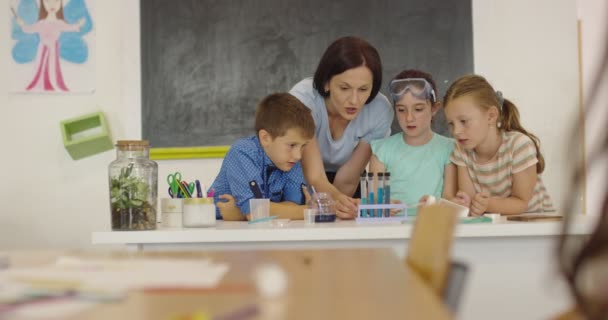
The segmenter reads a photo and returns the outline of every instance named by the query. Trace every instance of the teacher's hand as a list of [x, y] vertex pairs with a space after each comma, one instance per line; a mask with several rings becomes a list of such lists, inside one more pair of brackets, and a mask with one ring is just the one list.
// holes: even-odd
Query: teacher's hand
[[342, 194], [336, 199], [336, 205], [335, 205], [337, 217], [341, 219], [353, 219], [357, 216], [358, 208], [358, 202], [354, 199]]

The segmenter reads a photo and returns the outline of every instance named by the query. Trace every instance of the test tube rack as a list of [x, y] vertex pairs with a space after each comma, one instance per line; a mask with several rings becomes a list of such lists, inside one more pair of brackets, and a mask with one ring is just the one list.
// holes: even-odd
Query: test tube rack
[[[358, 207], [358, 214], [355, 220], [357, 224], [376, 223], [402, 223], [408, 220], [407, 212], [407, 205], [403, 204], [368, 204], [362, 205], [361, 203]], [[406, 212], [404, 215], [392, 216], [388, 216], [386, 217], [383, 215], [371, 217], [363, 215], [363, 210], [376, 210], [378, 209], [401, 209]]]

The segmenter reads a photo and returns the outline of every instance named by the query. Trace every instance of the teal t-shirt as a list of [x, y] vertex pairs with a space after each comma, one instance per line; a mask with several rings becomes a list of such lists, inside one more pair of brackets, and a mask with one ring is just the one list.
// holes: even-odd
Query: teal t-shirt
[[[454, 141], [449, 138], [433, 133], [433, 137], [427, 144], [420, 146], [411, 146], [405, 143], [402, 132], [384, 139], [372, 141], [371, 145], [373, 154], [384, 164], [386, 171], [390, 173], [391, 199], [396, 199], [408, 205], [415, 205], [423, 195], [432, 195], [439, 199], [442, 195], [444, 179], [444, 169], [450, 162], [450, 156], [454, 148]], [[408, 215], [416, 215], [416, 209], [408, 209]]]

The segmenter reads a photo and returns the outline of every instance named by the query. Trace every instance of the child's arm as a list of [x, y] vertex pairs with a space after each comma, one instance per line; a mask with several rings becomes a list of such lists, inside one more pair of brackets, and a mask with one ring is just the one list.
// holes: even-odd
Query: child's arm
[[[334, 181], [334, 186], [339, 190], [346, 194], [352, 196], [355, 192], [359, 184], [359, 179], [360, 175], [364, 170], [370, 159], [372, 152], [370, 144], [363, 140], [362, 139], [354, 150], [349, 160], [340, 167], [337, 172]], [[383, 170], [378, 172], [384, 172]]]
[[[275, 215], [279, 218], [298, 220], [303, 219], [303, 210], [306, 209], [306, 205], [299, 205], [290, 201], [284, 201], [279, 203], [271, 202], [269, 211], [271, 216]], [[250, 220], [250, 214], [243, 215], [237, 206], [233, 196], [227, 194], [225, 195], [219, 195], [220, 199], [225, 200], [222, 202], [218, 202], [217, 205], [224, 220], [229, 221], [235, 221]], [[310, 196], [306, 188], [302, 187], [305, 197], [305, 202], [310, 201]]]
[[452, 162], [444, 166], [444, 183], [442, 193], [442, 197], [446, 199], [452, 199], [455, 197], [458, 190], [457, 167]]
[[472, 181], [469, 175], [468, 170], [466, 166], [456, 166], [457, 168], [457, 180], [458, 190], [464, 192], [472, 199], [474, 196], [476, 192]]
[[[270, 202], [270, 208], [269, 210], [270, 216], [278, 216], [278, 218], [291, 219], [295, 220], [299, 219], [299, 220], [303, 219], [303, 210], [307, 207], [304, 205], [298, 205], [292, 202], [284, 201], [285, 202], [278, 203]], [[248, 213], [244, 215], [236, 205], [234, 197], [227, 194], [219, 196], [226, 202], [218, 202], [218, 206], [220, 210], [223, 220], [228, 221], [237, 221], [250, 220], [250, 214]]]
[[497, 212], [508, 215], [511, 214], [520, 214], [526, 212], [529, 202], [533, 195], [534, 188], [537, 181], [537, 175], [536, 166], [533, 165], [524, 170], [513, 175], [513, 180], [511, 196], [506, 198], [494, 197], [490, 197], [487, 206], [487, 212]]
[[[288, 201], [284, 201], [279, 203], [271, 202], [270, 205], [270, 216], [276, 216], [281, 219], [302, 220], [303, 218], [303, 210], [308, 207], [305, 205], [299, 205], [295, 203]], [[248, 213], [247, 217], [248, 221], [250, 219], [250, 215]]]
[[216, 204], [220, 211], [223, 220], [228, 221], [240, 221], [245, 220], [245, 216], [241, 213], [240, 209], [236, 205], [235, 198], [228, 194], [225, 194], [218, 197], [224, 201], [220, 201]]

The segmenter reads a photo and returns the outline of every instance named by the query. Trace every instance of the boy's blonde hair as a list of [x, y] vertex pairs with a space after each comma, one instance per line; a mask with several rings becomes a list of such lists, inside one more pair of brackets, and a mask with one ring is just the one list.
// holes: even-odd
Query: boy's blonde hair
[[289, 129], [298, 129], [303, 137], [308, 138], [313, 138], [315, 130], [315, 126], [310, 109], [305, 106], [302, 102], [292, 95], [288, 93], [275, 93], [267, 96], [257, 105], [255, 116], [255, 127], [256, 133], [263, 129], [270, 133], [273, 139], [285, 135]]
[[497, 120], [497, 126], [499, 130], [510, 131], [518, 131], [528, 136], [533, 142], [536, 149], [538, 162], [536, 166], [537, 173], [542, 173], [545, 166], [545, 162], [540, 150], [540, 140], [533, 134], [524, 129], [519, 120], [520, 116], [517, 108], [511, 101], [503, 98], [501, 93], [494, 90], [494, 89], [484, 77], [477, 75], [467, 75], [458, 79], [450, 86], [445, 95], [443, 103], [444, 108], [448, 108], [449, 103], [453, 100], [463, 96], [469, 96], [473, 98], [477, 105], [486, 110], [493, 106], [497, 108], [499, 112]]

